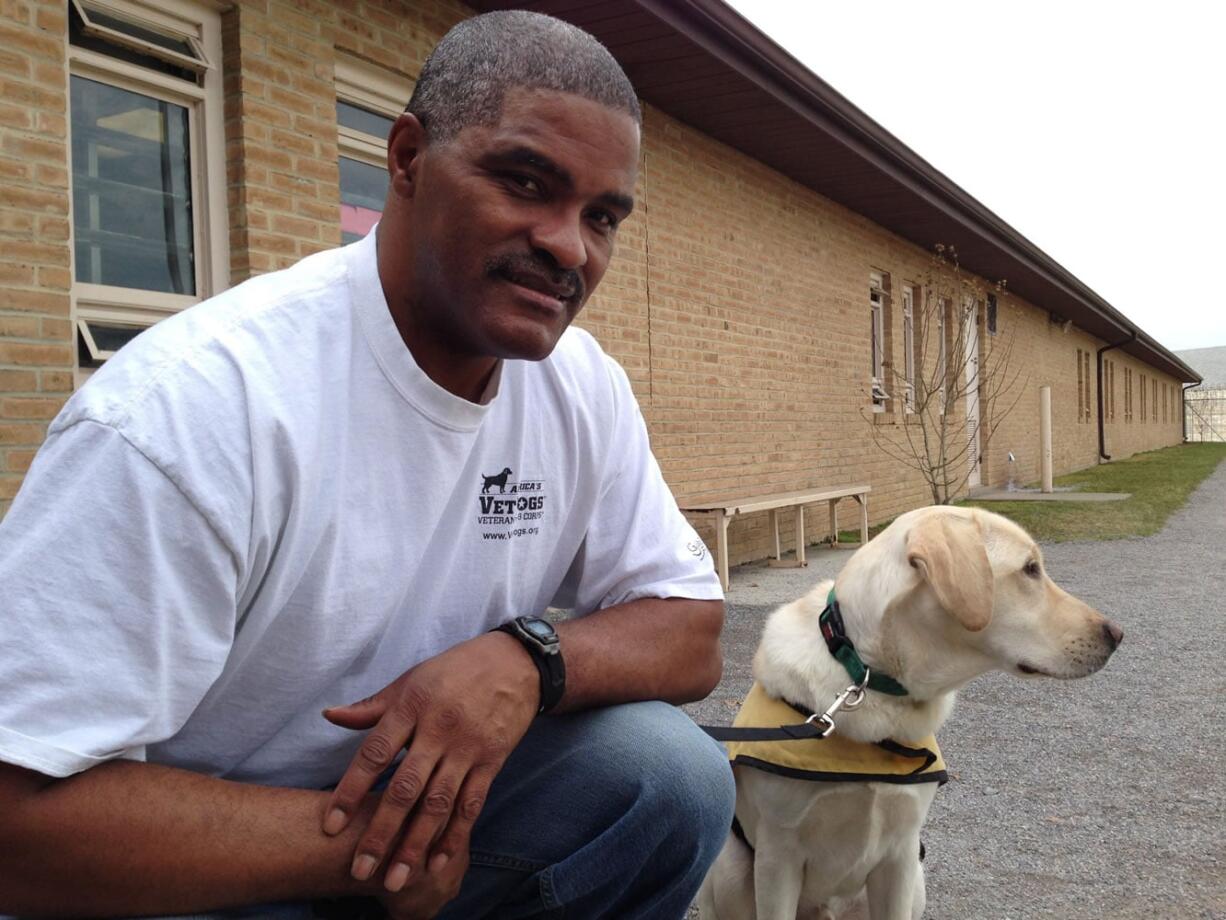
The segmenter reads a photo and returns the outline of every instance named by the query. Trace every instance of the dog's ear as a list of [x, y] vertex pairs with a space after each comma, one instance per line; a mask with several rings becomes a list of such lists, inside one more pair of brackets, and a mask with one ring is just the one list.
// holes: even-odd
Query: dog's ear
[[979, 631], [986, 627], [991, 618], [994, 598], [994, 583], [980, 525], [975, 519], [958, 518], [943, 514], [925, 515], [907, 535], [907, 561], [930, 584], [940, 604], [968, 630]]

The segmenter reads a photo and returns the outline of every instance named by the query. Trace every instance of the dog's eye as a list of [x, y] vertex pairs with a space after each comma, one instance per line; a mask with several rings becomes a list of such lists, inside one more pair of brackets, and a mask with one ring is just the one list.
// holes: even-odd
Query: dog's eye
[[1041, 570], [1038, 562], [1033, 560], [1026, 563], [1023, 569], [1024, 574], [1032, 578], [1037, 578], [1041, 575]]

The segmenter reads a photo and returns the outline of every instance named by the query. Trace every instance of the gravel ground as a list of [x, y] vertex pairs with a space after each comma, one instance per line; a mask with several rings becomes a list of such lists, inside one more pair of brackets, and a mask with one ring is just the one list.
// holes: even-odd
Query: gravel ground
[[[1226, 610], [1226, 470], [1223, 463], [1154, 537], [1115, 541], [1048, 544], [1043, 547], [1048, 570], [1059, 584], [1116, 620], [1126, 632], [1123, 644], [1102, 672], [1071, 682], [987, 674], [968, 685], [939, 737], [952, 779], [938, 794], [925, 828], [928, 920], [1020, 920], [1039, 917], [1226, 920], [1226, 661]], [[754, 564], [733, 570], [724, 640], [725, 675], [715, 693], [687, 709], [700, 724], [728, 724], [749, 684], [751, 659], [765, 614], [841, 568], [848, 551], [812, 552], [808, 569], [773, 569]]]

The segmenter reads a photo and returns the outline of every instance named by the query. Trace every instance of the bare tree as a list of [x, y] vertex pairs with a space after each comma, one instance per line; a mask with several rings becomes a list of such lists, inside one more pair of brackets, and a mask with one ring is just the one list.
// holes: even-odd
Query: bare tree
[[[966, 487], [969, 477], [987, 451], [992, 436], [1012, 410], [1025, 389], [1021, 382], [1023, 370], [1012, 363], [1017, 328], [1010, 323], [993, 336], [980, 334], [989, 307], [998, 313], [1005, 302], [1005, 281], [988, 286], [960, 267], [954, 247], [937, 245], [921, 283], [903, 304], [902, 361], [879, 361], [882, 378], [873, 378], [874, 413], [864, 412], [875, 444], [889, 456], [923, 475], [934, 504], [949, 504]], [[882, 411], [896, 411], [902, 416], [900, 425], [880, 425], [875, 418]], [[874, 329], [874, 349], [883, 336]]]

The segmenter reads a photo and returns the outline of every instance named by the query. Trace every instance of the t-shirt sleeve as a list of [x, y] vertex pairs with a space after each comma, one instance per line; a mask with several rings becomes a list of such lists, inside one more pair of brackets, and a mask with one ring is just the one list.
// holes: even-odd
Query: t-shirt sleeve
[[609, 457], [595, 511], [585, 538], [555, 600], [555, 605], [584, 613], [643, 598], [723, 599], [723, 594], [708, 549], [680, 511], [651, 451], [646, 426], [624, 371], [606, 357], [616, 397]]
[[112, 758], [143, 759], [145, 746], [169, 738], [182, 726], [219, 674], [230, 648], [235, 627], [237, 558], [193, 502], [158, 467], [111, 426], [81, 420], [52, 435], [42, 447], [0, 530], [0, 760], [56, 777], [68, 776]]

